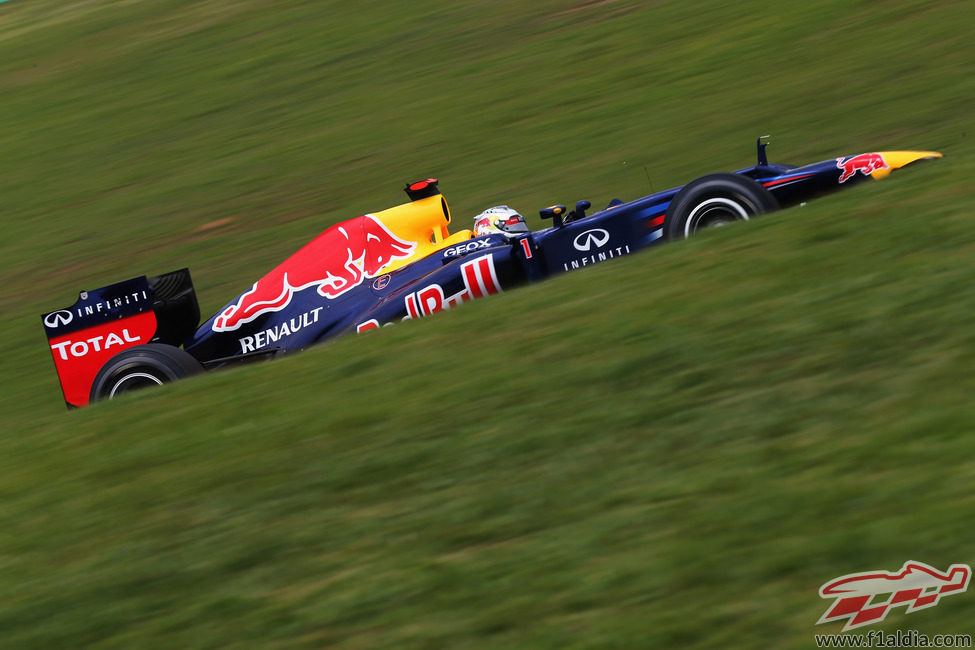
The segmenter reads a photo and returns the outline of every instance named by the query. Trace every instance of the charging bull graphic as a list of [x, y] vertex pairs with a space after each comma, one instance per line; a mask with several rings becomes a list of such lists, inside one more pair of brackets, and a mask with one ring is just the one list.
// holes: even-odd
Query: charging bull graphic
[[[910, 561], [905, 563], [900, 572], [896, 573], [878, 571], [844, 575], [821, 586], [819, 593], [823, 599], [836, 598], [835, 602], [816, 624], [848, 619], [842, 631], [848, 630], [882, 621], [892, 607], [906, 605], [908, 613], [937, 605], [941, 597], [966, 591], [971, 577], [971, 566], [962, 564], [951, 565], [945, 574], [922, 562]], [[886, 595], [881, 599], [876, 599], [881, 595]]]
[[859, 172], [865, 175], [869, 175], [877, 170], [890, 168], [883, 156], [879, 153], [865, 153], [859, 155], [837, 159], [837, 168], [843, 170], [838, 180], [839, 183], [844, 183]]
[[330, 299], [336, 298], [362, 283], [363, 279], [375, 277], [392, 261], [408, 258], [414, 254], [417, 243], [402, 240], [388, 230], [380, 220], [368, 214], [330, 227], [257, 282], [215, 318], [212, 327], [216, 332], [232, 331], [266, 313], [279, 311], [288, 305], [296, 292], [316, 286], [319, 294]]

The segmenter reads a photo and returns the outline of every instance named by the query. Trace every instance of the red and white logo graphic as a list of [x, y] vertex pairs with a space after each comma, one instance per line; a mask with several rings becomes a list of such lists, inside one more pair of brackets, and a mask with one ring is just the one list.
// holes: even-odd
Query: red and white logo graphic
[[842, 631], [846, 631], [882, 621], [893, 607], [906, 605], [906, 614], [937, 605], [941, 597], [961, 593], [967, 590], [971, 576], [971, 566], [963, 564], [953, 564], [943, 573], [921, 562], [908, 561], [898, 573], [875, 571], [845, 575], [834, 579], [821, 586], [818, 594], [825, 599], [836, 598], [835, 602], [816, 624], [848, 619]]
[[151, 310], [119, 320], [97, 325], [69, 334], [49, 339], [50, 347], [66, 401], [75, 406], [88, 405], [91, 386], [100, 368], [116, 354], [133, 346], [150, 342], [155, 333], [157, 325], [155, 313]]
[[844, 183], [858, 172], [868, 175], [877, 170], [890, 168], [882, 155], [878, 153], [865, 153], [859, 155], [837, 159], [837, 168], [843, 170], [838, 180], [839, 183]]
[[500, 293], [502, 289], [494, 265], [493, 255], [489, 255], [461, 264], [461, 273], [465, 287], [459, 292], [451, 296], [446, 296], [442, 287], [436, 283], [404, 297], [407, 314], [405, 320], [428, 316], [461, 303]]
[[402, 240], [388, 230], [380, 220], [370, 215], [364, 215], [329, 228], [257, 282], [233, 304], [229, 306], [214, 319], [212, 329], [217, 332], [232, 331], [266, 313], [279, 311], [287, 306], [296, 292], [311, 287], [318, 287], [318, 293], [327, 298], [336, 298], [362, 283], [363, 279], [377, 276], [391, 261], [409, 258], [415, 251], [417, 243]]
[[[401, 320], [410, 320], [434, 314], [462, 303], [503, 292], [495, 269], [493, 255], [487, 255], [461, 264], [461, 272], [464, 288], [448, 297], [440, 284], [431, 284], [417, 291], [407, 294], [404, 299], [406, 314]], [[357, 333], [380, 328], [378, 319], [370, 319], [356, 325]]]

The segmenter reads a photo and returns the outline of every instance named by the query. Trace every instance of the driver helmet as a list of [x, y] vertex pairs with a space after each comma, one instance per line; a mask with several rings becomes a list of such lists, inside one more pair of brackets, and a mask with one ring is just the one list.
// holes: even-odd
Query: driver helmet
[[474, 219], [474, 236], [478, 237], [490, 234], [502, 234], [508, 236], [530, 232], [523, 216], [516, 211], [505, 205], [498, 205], [490, 208], [477, 215]]

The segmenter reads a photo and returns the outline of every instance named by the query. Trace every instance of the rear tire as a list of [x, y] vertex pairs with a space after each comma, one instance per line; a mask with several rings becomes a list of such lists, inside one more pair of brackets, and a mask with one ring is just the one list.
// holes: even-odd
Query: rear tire
[[204, 370], [197, 360], [184, 350], [165, 344], [151, 343], [126, 349], [113, 357], [101, 368], [94, 379], [90, 393], [90, 401], [112, 399], [123, 393], [151, 386], [159, 385], [200, 373]]
[[672, 200], [666, 214], [663, 231], [668, 239], [683, 239], [704, 228], [718, 227], [778, 209], [778, 202], [771, 193], [752, 179], [734, 173], [719, 173], [701, 177], [684, 186]]

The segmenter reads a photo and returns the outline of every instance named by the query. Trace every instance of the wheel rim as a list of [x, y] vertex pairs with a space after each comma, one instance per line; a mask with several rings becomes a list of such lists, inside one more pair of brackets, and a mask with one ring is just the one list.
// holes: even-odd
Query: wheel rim
[[163, 384], [163, 380], [153, 375], [142, 372], [133, 372], [125, 375], [115, 382], [109, 394], [109, 399], [113, 398], [118, 394], [132, 391], [151, 386]]
[[749, 220], [749, 214], [741, 204], [733, 200], [721, 197], [713, 197], [700, 203], [692, 210], [685, 223], [685, 238], [700, 229], [720, 227], [739, 220]]

